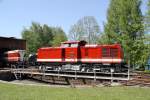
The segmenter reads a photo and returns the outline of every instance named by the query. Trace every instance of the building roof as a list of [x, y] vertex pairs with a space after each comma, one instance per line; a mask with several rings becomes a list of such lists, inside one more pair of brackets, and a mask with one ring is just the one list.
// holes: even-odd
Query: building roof
[[11, 50], [20, 49], [25, 50], [26, 48], [26, 40], [22, 39], [18, 39], [13, 37], [0, 37], [0, 49], [5, 48]]
[[0, 35], [0, 39], [4, 39], [7, 40], [5, 39], [9, 40], [7, 39], [12, 40], [17, 40], [26, 41], [24, 39], [20, 39], [13, 37], [1, 37]]

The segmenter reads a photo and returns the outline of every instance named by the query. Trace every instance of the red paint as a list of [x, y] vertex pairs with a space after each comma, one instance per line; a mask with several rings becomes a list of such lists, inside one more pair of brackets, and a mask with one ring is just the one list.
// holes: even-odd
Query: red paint
[[[121, 46], [119, 44], [105, 45], [91, 45], [85, 46], [85, 42], [81, 41], [83, 42], [78, 41], [74, 41], [72, 42], [64, 42], [61, 47], [54, 47], [40, 48], [37, 53], [38, 58], [37, 59], [37, 60], [40, 59], [39, 62], [72, 62], [77, 63], [79, 61], [83, 63], [116, 63], [121, 63], [121, 62], [123, 59], [123, 52]], [[68, 44], [68, 47], [63, 47], [63, 44]], [[78, 46], [77, 47], [73, 47], [74, 44], [78, 44]], [[105, 48], [107, 50], [102, 50]], [[59, 59], [60, 61], [57, 60]]]
[[62, 48], [61, 48], [47, 47], [46, 48], [42, 48], [38, 49], [38, 51], [37, 58], [40, 59], [58, 59], [62, 58]]
[[[23, 52], [26, 52], [22, 50], [11, 50], [11, 51], [5, 52], [5, 59], [6, 59], [6, 61], [8, 61], [8, 62], [18, 62], [21, 61], [21, 59], [24, 57], [24, 53]], [[23, 53], [23, 54], [22, 54]]]

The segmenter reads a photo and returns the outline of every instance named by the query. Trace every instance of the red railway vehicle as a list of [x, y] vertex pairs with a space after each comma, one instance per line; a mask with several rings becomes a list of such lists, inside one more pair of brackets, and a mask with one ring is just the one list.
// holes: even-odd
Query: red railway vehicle
[[5, 52], [4, 56], [5, 54], [5, 61], [8, 63], [6, 64], [12, 65], [13, 64], [17, 64], [24, 61], [25, 50], [13, 50]]
[[104, 45], [86, 45], [86, 42], [84, 41], [75, 41], [71, 42], [63, 42], [61, 46], [62, 47], [46, 47], [38, 49], [37, 56], [37, 61], [40, 65], [47, 66], [55, 70], [59, 69], [62, 70], [71, 70], [88, 71], [92, 71], [96, 70], [101, 71], [110, 71], [111, 67], [112, 68], [117, 72], [123, 71], [126, 70], [126, 69], [123, 57], [123, 51], [120, 44]]

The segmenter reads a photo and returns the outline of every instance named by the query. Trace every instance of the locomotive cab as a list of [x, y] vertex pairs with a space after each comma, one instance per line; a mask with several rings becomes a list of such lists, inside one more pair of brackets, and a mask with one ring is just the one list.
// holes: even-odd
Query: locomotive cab
[[62, 68], [65, 70], [80, 70], [81, 68], [81, 53], [80, 48], [81, 46], [85, 46], [86, 45], [86, 41], [66, 41], [68, 42], [63, 42], [61, 46], [62, 50], [62, 62], [64, 62], [64, 64]]

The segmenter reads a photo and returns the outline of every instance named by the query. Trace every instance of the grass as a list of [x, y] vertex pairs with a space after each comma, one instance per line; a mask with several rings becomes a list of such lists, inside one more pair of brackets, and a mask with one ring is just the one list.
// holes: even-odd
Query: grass
[[44, 87], [36, 86], [29, 86], [17, 85], [0, 83], [0, 100], [150, 100], [150, 88], [146, 88], [130, 87], [105, 87], [87, 88], [68, 88], [62, 87], [58, 88], [54, 87], [48, 87], [42, 86]]

